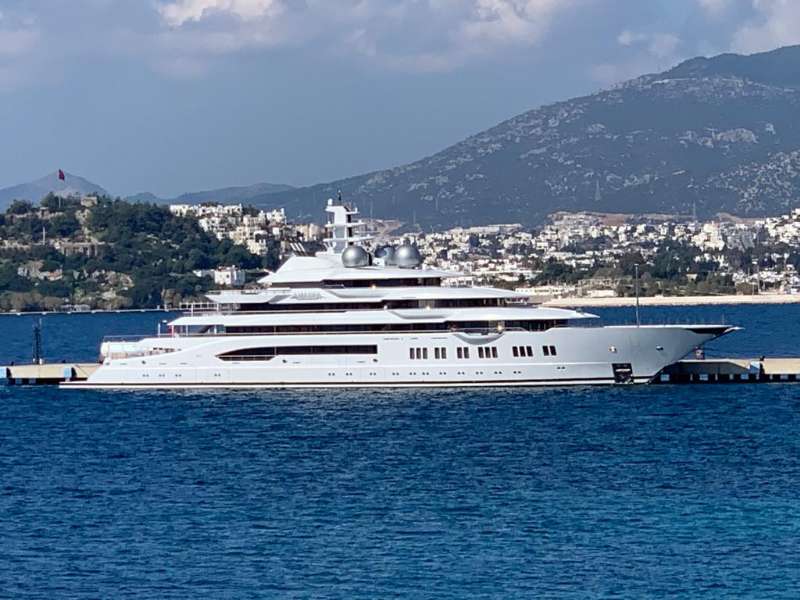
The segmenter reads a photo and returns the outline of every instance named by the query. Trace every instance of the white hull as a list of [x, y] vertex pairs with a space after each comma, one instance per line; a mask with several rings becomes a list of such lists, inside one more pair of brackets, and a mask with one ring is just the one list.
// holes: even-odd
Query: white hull
[[[388, 335], [374, 334], [241, 336], [148, 338], [136, 343], [142, 356], [108, 359], [86, 382], [66, 382], [62, 387], [88, 389], [284, 389], [470, 387], [519, 387], [601, 385], [625, 383], [646, 383], [653, 380], [663, 368], [681, 359], [694, 349], [729, 330], [721, 326], [644, 326], [640, 327], [563, 327], [541, 332], [500, 332], [492, 334], [442, 333]], [[340, 356], [315, 354], [276, 356], [268, 360], [223, 361], [218, 356], [234, 351], [265, 346], [290, 348], [323, 347], [332, 344], [375, 347], [375, 353]], [[426, 350], [425, 358], [409, 359], [409, 352], [418, 347]], [[532, 356], [519, 356], [517, 348], [532, 348]], [[544, 347], [557, 349], [555, 356], [545, 356]], [[148, 355], [147, 350], [156, 350], [169, 352]], [[470, 358], [461, 355], [467, 347]]]

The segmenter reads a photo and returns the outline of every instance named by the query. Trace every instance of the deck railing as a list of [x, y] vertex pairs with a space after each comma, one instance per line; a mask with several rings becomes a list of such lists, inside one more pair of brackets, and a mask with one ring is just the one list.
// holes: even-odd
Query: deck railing
[[469, 329], [425, 330], [381, 331], [347, 330], [326, 332], [312, 331], [282, 332], [254, 332], [230, 333], [226, 332], [188, 333], [172, 333], [163, 332], [150, 335], [128, 336], [105, 336], [102, 342], [123, 343], [135, 343], [147, 339], [196, 338], [231, 337], [266, 336], [309, 335], [391, 335], [407, 335], [436, 334], [441, 335], [455, 333], [474, 335], [495, 335], [510, 332], [524, 332], [529, 330], [522, 328], [505, 328], [501, 330], [494, 328], [467, 328]]

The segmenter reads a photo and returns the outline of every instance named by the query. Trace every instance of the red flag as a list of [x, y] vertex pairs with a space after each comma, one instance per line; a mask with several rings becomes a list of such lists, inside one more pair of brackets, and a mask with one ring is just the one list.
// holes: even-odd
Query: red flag
[[58, 179], [62, 181], [66, 180], [65, 179], [65, 173], [62, 171], [64, 170], [59, 169], [58, 172]]

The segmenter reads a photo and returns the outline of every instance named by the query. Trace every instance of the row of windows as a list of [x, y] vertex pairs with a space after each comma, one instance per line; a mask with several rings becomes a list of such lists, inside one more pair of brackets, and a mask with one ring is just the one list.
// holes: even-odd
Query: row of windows
[[290, 304], [250, 303], [239, 305], [238, 312], [308, 312], [331, 311], [399, 309], [448, 308], [499, 307], [508, 305], [506, 300], [493, 298], [489, 299], [475, 298], [471, 299], [405, 300], [390, 300], [382, 302], [348, 302], [326, 303], [294, 303]]
[[[534, 357], [532, 346], [514, 346], [512, 349], [512, 353], [514, 357]], [[557, 356], [557, 351], [556, 347], [552, 345], [542, 346], [542, 352], [544, 356]]]
[[[428, 359], [428, 348], [409, 348], [409, 358], [413, 360], [421, 360]], [[447, 349], [444, 347], [435, 347], [433, 353], [434, 359], [439, 360], [447, 359]]]
[[317, 289], [321, 287], [326, 288], [341, 288], [345, 287], [349, 288], [382, 287], [441, 287], [441, 278], [410, 278], [366, 280], [323, 280], [321, 284], [317, 281], [301, 282], [288, 282], [280, 286], [295, 289]]
[[176, 326], [171, 330], [178, 335], [229, 335], [274, 334], [325, 333], [343, 333], [347, 332], [358, 333], [415, 332], [422, 333], [449, 332], [480, 330], [524, 329], [530, 331], [543, 331], [554, 326], [552, 321], [511, 321], [507, 322], [487, 321], [470, 321], [466, 322], [375, 324], [302, 325], [277, 325], [232, 326], [214, 325], [192, 326]]
[[[342, 288], [389, 287], [441, 287], [441, 278], [429, 277], [410, 278], [382, 279], [370, 280], [366, 279], [346, 280], [323, 280], [322, 285], [323, 288]], [[287, 284], [291, 287], [296, 287], [291, 284]], [[314, 287], [319, 287], [318, 282]]]
[[[319, 355], [339, 355], [344, 354], [357, 355], [370, 354], [374, 355], [378, 353], [378, 345], [326, 345], [324, 346], [298, 346], [262, 347], [239, 349], [221, 354], [217, 357], [225, 361], [266, 361], [278, 356]], [[497, 359], [499, 355], [496, 346], [481, 346], [477, 348], [478, 359]], [[429, 349], [425, 347], [411, 347], [409, 351], [409, 358], [413, 360], [427, 360], [429, 356]], [[513, 346], [512, 351], [514, 357], [533, 357], [532, 346]], [[447, 347], [434, 347], [432, 357], [436, 360], [447, 360]], [[458, 359], [470, 359], [470, 347], [456, 347], [456, 355]], [[557, 356], [557, 351], [555, 345], [542, 346], [543, 356]]]
[[321, 355], [339, 355], [346, 354], [350, 355], [377, 354], [378, 350], [377, 345], [329, 345], [327, 346], [301, 346], [267, 347], [248, 348], [235, 350], [218, 355], [219, 359], [226, 361], [270, 360], [276, 356]]
[[484, 347], [480, 346], [482, 347], [478, 347], [478, 357], [482, 359], [485, 358], [498, 358], [498, 352], [497, 347], [492, 346], [490, 347]]

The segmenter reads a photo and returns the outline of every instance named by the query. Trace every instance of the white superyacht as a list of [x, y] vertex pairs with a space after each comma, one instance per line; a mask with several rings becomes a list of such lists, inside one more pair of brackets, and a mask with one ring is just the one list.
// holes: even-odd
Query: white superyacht
[[600, 326], [597, 316], [581, 312], [536, 306], [524, 294], [488, 287], [449, 287], [441, 283], [460, 274], [424, 268], [415, 246], [383, 247], [371, 254], [363, 247], [370, 239], [356, 208], [329, 199], [326, 250], [314, 256], [292, 256], [277, 271], [261, 280], [261, 289], [209, 293], [207, 302], [169, 323], [165, 332], [137, 339], [108, 339], [101, 344], [101, 366], [85, 381], [62, 383], [62, 387], [122, 389], [159, 388], [308, 388], [548, 386], [647, 383], [657, 377], [661, 370], [709, 341], [736, 329], [725, 325], [662, 325]]

